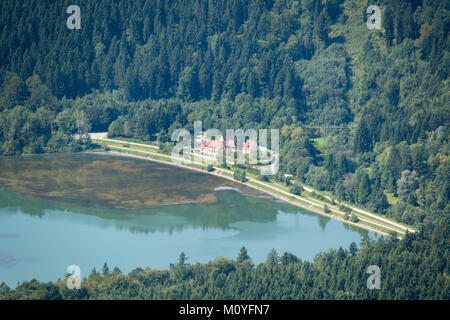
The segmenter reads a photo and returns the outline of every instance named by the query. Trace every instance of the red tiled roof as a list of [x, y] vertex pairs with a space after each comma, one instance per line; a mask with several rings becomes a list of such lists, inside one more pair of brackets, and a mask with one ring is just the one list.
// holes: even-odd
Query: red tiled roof
[[214, 140], [207, 140], [201, 145], [201, 149], [203, 150], [207, 148], [209, 149], [213, 149], [216, 153], [220, 151], [221, 145], [222, 144], [218, 141]]

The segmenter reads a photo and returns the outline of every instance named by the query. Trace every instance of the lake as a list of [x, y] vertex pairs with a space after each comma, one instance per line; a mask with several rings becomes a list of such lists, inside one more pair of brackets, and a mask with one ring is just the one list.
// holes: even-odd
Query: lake
[[312, 260], [317, 253], [342, 246], [347, 249], [351, 242], [359, 243], [363, 236], [378, 237], [374, 233], [350, 226], [268, 197], [240, 184], [208, 174], [128, 157], [84, 153], [80, 154], [63, 154], [14, 157], [0, 157], [0, 281], [14, 287], [20, 282], [34, 278], [43, 281], [53, 281], [63, 277], [68, 265], [80, 265], [82, 278], [88, 276], [93, 267], [100, 269], [105, 261], [111, 268], [117, 266], [125, 273], [137, 267], [150, 267], [156, 269], [168, 269], [170, 263], [175, 263], [183, 250], [188, 257], [188, 263], [207, 262], [218, 256], [235, 258], [243, 245], [255, 263], [263, 262], [273, 247], [281, 254], [288, 251], [305, 260]]

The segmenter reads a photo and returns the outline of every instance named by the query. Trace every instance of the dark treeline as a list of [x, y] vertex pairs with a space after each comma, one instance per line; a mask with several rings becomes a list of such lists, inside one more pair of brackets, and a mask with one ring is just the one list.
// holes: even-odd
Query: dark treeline
[[[16, 72], [25, 78], [38, 73], [57, 97], [76, 97], [86, 94], [94, 88], [107, 90], [124, 89], [127, 99], [138, 100], [149, 98], [155, 99], [179, 96], [186, 100], [218, 98], [222, 96], [234, 97], [241, 92], [247, 92], [255, 96], [272, 97], [278, 95], [298, 97], [301, 83], [295, 72], [293, 59], [311, 58], [319, 43], [324, 47], [327, 36], [326, 26], [338, 17], [339, 11], [338, 1], [328, 1], [325, 5], [316, 0], [302, 6], [297, 3], [289, 3], [260, 0], [213, 1], [209, 0], [191, 1], [158, 1], [150, 0], [128, 1], [99, 1], [83, 0], [78, 2], [82, 15], [82, 29], [75, 32], [66, 28], [65, 23], [68, 16], [65, 12], [71, 1], [2, 1], [2, 33], [1, 42], [4, 47], [1, 58], [1, 64], [5, 69]], [[319, 16], [320, 22], [314, 22], [314, 16]]]
[[[255, 267], [246, 249], [242, 248], [235, 260], [219, 257], [210, 263], [189, 265], [185, 253], [180, 254], [178, 263], [171, 265], [169, 270], [159, 270], [136, 268], [128, 274], [123, 274], [118, 267], [111, 270], [106, 263], [100, 271], [93, 269], [89, 277], [83, 280], [79, 290], [69, 290], [64, 279], [44, 284], [36, 280], [28, 281], [19, 284], [16, 289], [11, 289], [4, 284], [0, 284], [0, 299], [248, 299], [441, 299], [450, 300], [449, 255], [449, 219], [443, 219], [436, 227], [433, 233], [423, 232], [408, 235], [402, 240], [380, 238], [376, 243], [363, 239], [360, 250], [354, 242], [347, 250], [341, 248], [318, 254], [312, 262], [304, 261], [287, 252], [279, 256], [275, 250], [270, 251], [265, 262]], [[371, 265], [380, 266], [380, 289], [367, 289], [367, 280], [369, 276], [366, 269]]]

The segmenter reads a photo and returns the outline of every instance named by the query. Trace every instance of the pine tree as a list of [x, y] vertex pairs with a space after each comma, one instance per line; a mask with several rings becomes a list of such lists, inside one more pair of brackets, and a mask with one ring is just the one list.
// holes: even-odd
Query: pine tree
[[102, 268], [102, 274], [104, 275], [108, 275], [110, 272], [110, 270], [106, 262], [105, 262]]
[[241, 263], [247, 260], [249, 260], [251, 259], [247, 252], [247, 250], [244, 245], [244, 247], [241, 248], [236, 260], [239, 263]]
[[266, 264], [270, 265], [268, 266], [273, 266], [278, 265], [278, 264], [280, 260], [279, 256], [276, 250], [273, 248], [268, 254], [266, 260]]
[[179, 257], [177, 266], [183, 267], [187, 265], [186, 261], [187, 261], [188, 258], [187, 257], [185, 253], [183, 252], [182, 252]]
[[360, 204], [364, 204], [369, 200], [370, 190], [370, 181], [369, 177], [365, 171], [362, 171], [357, 177], [356, 195], [355, 198], [357, 203]]
[[394, 38], [394, 27], [392, 10], [390, 6], [387, 6], [385, 10], [384, 16], [382, 22], [383, 20], [383, 25], [385, 30], [385, 34], [386, 44], [388, 47], [392, 47]]

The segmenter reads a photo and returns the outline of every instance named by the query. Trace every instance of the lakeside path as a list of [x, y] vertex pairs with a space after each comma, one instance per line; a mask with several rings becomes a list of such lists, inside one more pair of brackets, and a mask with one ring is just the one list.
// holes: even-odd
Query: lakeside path
[[[90, 134], [92, 140], [110, 148], [109, 153], [126, 156], [134, 157], [180, 167], [213, 175], [241, 184], [259, 191], [281, 200], [315, 213], [352, 225], [381, 234], [386, 235], [393, 231], [399, 235], [399, 239], [406, 232], [416, 232], [412, 228], [353, 206], [335, 201], [335, 204], [329, 204], [314, 198], [295, 195], [279, 187], [248, 177], [247, 178], [248, 182], [241, 182], [234, 179], [232, 171], [221, 168], [215, 167], [213, 172], [206, 172], [207, 164], [184, 159], [180, 157], [173, 158], [169, 155], [158, 152], [157, 146], [147, 144], [107, 138], [105, 133]], [[345, 219], [345, 213], [339, 210], [335, 205], [342, 204], [348, 206], [357, 217], [359, 221], [355, 222]], [[213, 159], [208, 156], [193, 154], [190, 155], [199, 157], [203, 159], [209, 160]], [[305, 190], [311, 192], [316, 190], [304, 186]], [[142, 150], [143, 147], [148, 148], [153, 151]], [[325, 212], [325, 206], [329, 208], [329, 212]], [[322, 195], [329, 199], [326, 195]]]
[[[390, 236], [390, 234], [377, 228], [361, 222], [355, 223], [345, 219], [340, 216], [330, 213], [326, 213], [323, 211], [312, 206], [315, 204], [311, 202], [311, 205], [304, 204], [297, 201], [293, 201], [286, 197], [274, 192], [271, 192], [266, 189], [261, 188], [252, 184], [238, 181], [227, 175], [220, 173], [224, 169], [216, 168], [217, 171], [210, 172], [187, 165], [174, 163], [173, 161], [157, 159], [151, 157], [138, 155], [120, 151], [107, 151], [100, 153], [136, 158], [159, 163], [183, 168], [208, 174], [232, 181], [235, 183], [243, 185], [269, 195], [274, 198], [281, 200], [290, 204], [329, 218], [331, 218], [350, 225], [377, 233], [387, 236]], [[389, 230], [399, 232], [398, 230], [389, 227], [360, 217], [360, 221], [364, 221]], [[127, 148], [113, 147], [114, 148], [128, 150]], [[153, 155], [162, 156], [158, 152]], [[279, 192], [284, 192], [283, 190], [279, 190]], [[140, 151], [146, 153], [148, 152], [142, 151]], [[402, 238], [400, 235], [398, 238]], [[255, 181], [252, 179], [248, 179], [250, 180]]]

